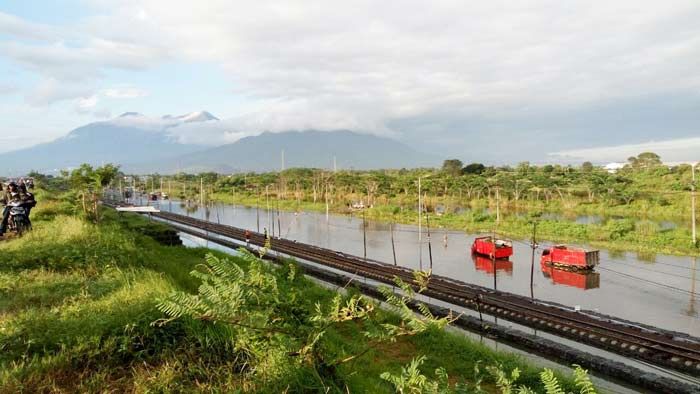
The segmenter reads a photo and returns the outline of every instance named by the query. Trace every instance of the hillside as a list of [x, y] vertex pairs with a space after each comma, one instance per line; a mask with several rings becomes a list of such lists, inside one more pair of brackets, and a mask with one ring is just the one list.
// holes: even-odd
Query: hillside
[[334, 157], [338, 168], [348, 169], [399, 168], [408, 168], [439, 165], [440, 161], [438, 157], [417, 151], [402, 143], [392, 139], [347, 131], [322, 132], [318, 131], [291, 131], [279, 133], [264, 133], [260, 135], [243, 138], [234, 143], [179, 156], [157, 162], [151, 161], [126, 167], [136, 172], [151, 172], [170, 173], [180, 170], [192, 172], [207, 171], [229, 172], [240, 171], [264, 171], [281, 169], [282, 164], [282, 155], [284, 150], [284, 164], [286, 168], [298, 167], [333, 168]]
[[146, 160], [154, 160], [187, 154], [204, 148], [198, 145], [181, 143], [168, 131], [180, 124], [216, 120], [212, 115], [206, 112], [200, 112], [155, 120], [134, 112], [127, 112], [112, 120], [91, 123], [73, 130], [65, 136], [49, 142], [23, 149], [0, 154], [0, 167], [6, 175], [19, 175], [31, 170], [49, 173], [87, 163], [98, 165], [102, 163], [116, 163], [120, 164], [138, 162]]

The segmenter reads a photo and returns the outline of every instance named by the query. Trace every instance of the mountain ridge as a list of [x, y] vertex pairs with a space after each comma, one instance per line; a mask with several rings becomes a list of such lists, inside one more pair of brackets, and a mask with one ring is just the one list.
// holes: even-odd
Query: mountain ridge
[[265, 132], [258, 135], [244, 137], [235, 142], [168, 159], [160, 163], [146, 162], [127, 166], [125, 168], [140, 172], [149, 168], [165, 174], [180, 171], [192, 172], [213, 171], [222, 172], [278, 170], [282, 168], [282, 151], [284, 151], [285, 168], [301, 167], [324, 168], [333, 168], [334, 162], [339, 168], [350, 169], [403, 168], [439, 165], [439, 157], [418, 151], [394, 139], [346, 130], [325, 131], [311, 130], [291, 130], [283, 132]]
[[[282, 167], [281, 156], [285, 150], [286, 168], [303, 167], [332, 168], [334, 159], [340, 168], [354, 168], [358, 169], [414, 167], [439, 165], [439, 160], [431, 155], [420, 152], [394, 139], [346, 130], [324, 131], [312, 130], [269, 132], [244, 137], [232, 143], [215, 146], [209, 145], [208, 138], [215, 140], [227, 131], [227, 125], [207, 111], [198, 111], [178, 116], [149, 117], [136, 112], [126, 112], [113, 119], [94, 122], [81, 126], [54, 140], [23, 149], [0, 154], [0, 169], [6, 175], [21, 175], [31, 170], [52, 173], [76, 167], [83, 163], [95, 165], [110, 163], [121, 165], [124, 171], [172, 173], [182, 169], [191, 172], [213, 171], [222, 172], [278, 170]], [[188, 144], [183, 136], [193, 132], [202, 138]]]

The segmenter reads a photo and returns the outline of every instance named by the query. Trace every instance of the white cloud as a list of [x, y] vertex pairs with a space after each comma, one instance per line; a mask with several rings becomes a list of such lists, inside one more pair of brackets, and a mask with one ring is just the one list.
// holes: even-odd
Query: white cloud
[[110, 98], [123, 99], [130, 99], [148, 96], [148, 92], [142, 89], [134, 87], [119, 87], [115, 88], [110, 88], [102, 90], [102, 94], [106, 97]]
[[18, 90], [17, 86], [13, 84], [0, 82], [0, 95], [7, 95], [16, 93]]
[[33, 89], [28, 92], [25, 98], [30, 105], [39, 107], [46, 106], [55, 102], [77, 98], [86, 97], [92, 95], [91, 89], [85, 85], [79, 84], [66, 84], [54, 78], [42, 79]]
[[95, 111], [94, 110], [93, 115], [97, 118], [101, 118], [106, 119], [111, 117], [111, 111], [107, 109], [99, 109]]
[[[386, 134], [399, 133], [388, 125], [402, 119], [477, 119], [483, 124], [494, 121], [500, 132], [499, 121], [549, 112], [558, 116], [585, 106], [656, 95], [699, 94], [700, 6], [696, 0], [640, 3], [636, 0], [601, 3], [544, 0], [524, 2], [468, 2], [457, 0], [382, 2], [363, 0], [347, 2], [325, 0], [287, 1], [262, 0], [255, 2], [219, 0], [179, 2], [175, 7], [170, 0], [88, 0], [97, 13], [60, 30], [0, 13], [0, 31], [24, 39], [0, 42], [0, 53], [51, 81], [60, 81], [63, 86], [36, 92], [36, 102], [83, 97], [100, 91], [94, 89], [84, 92], [83, 85], [94, 85], [110, 69], [145, 71], [164, 61], [192, 64], [200, 62], [220, 66], [231, 79], [222, 83], [247, 102], [227, 115], [224, 139], [267, 130], [304, 129], [354, 129]], [[106, 97], [143, 97], [139, 91], [105, 91], [100, 92]], [[439, 122], [424, 122], [426, 131]], [[182, 134], [179, 138], [202, 138]], [[443, 132], [435, 125], [434, 134]]]
[[77, 104], [78, 109], [83, 110], [92, 110], [97, 104], [99, 100], [97, 96], [93, 95], [91, 96], [78, 99]]
[[54, 38], [57, 30], [51, 26], [30, 22], [10, 14], [0, 12], [0, 33], [16, 36], [23, 38], [27, 38], [45, 40]]
[[[384, 129], [387, 120], [430, 114], [474, 114], [481, 117], [498, 118], [509, 112], [557, 108], [563, 110], [602, 101], [679, 91], [700, 91], [700, 74], [696, 73], [700, 54], [700, 26], [694, 17], [700, 17], [700, 8], [695, 0], [640, 6], [639, 1], [618, 1], [601, 7], [591, 3], [540, 1], [523, 3], [438, 1], [427, 4], [421, 1], [392, 2], [278, 1], [245, 2], [212, 0], [204, 8], [191, 3], [174, 7], [168, 0], [120, 1], [99, 0], [105, 14], [87, 20], [83, 27], [92, 34], [103, 34], [111, 40], [131, 42], [154, 49], [166, 47], [163, 52], [186, 61], [203, 61], [221, 65], [229, 74], [236, 92], [264, 107], [265, 122], [328, 126], [329, 120], [336, 129], [378, 123], [377, 129]], [[313, 108], [302, 123], [287, 111], [289, 107]], [[147, 20], [129, 18], [136, 9], [150, 16]]]
[[635, 156], [643, 152], [653, 152], [659, 154], [665, 162], [700, 161], [700, 137], [687, 138], [675, 139], [660, 141], [651, 141], [643, 143], [631, 144], [561, 151], [550, 154], [550, 156], [567, 161], [590, 161], [600, 163], [606, 162], [625, 161], [628, 157]]

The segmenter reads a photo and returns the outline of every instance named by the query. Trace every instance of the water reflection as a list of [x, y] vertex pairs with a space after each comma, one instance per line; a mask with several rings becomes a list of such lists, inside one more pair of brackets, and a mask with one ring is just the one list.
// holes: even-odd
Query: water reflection
[[541, 265], [541, 270], [544, 277], [550, 279], [552, 283], [560, 285], [578, 288], [583, 290], [596, 289], [600, 287], [600, 273], [591, 271], [571, 271], [555, 267], [542, 262]]
[[697, 317], [698, 313], [696, 309], [696, 292], [695, 294], [696, 286], [697, 262], [697, 257], [692, 256], [691, 259], [692, 260], [691, 267], [691, 277], [690, 296], [689, 305], [687, 310], [685, 311], [687, 316], [693, 317]]
[[655, 263], [656, 261], [656, 253], [647, 251], [640, 251], [638, 252], [637, 253], [637, 259], [640, 261], [647, 263]]
[[472, 259], [476, 270], [490, 274], [494, 274], [494, 270], [498, 272], [503, 272], [512, 277], [513, 271], [513, 262], [509, 260], [501, 259], [496, 259], [495, 261], [487, 257], [482, 256], [476, 255], [472, 255]]

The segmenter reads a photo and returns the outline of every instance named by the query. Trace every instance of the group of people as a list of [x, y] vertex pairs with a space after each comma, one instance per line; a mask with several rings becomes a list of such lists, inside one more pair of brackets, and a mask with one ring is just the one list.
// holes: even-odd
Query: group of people
[[0, 224], [0, 236], [3, 236], [7, 229], [10, 215], [11, 208], [14, 206], [20, 206], [25, 208], [27, 221], [29, 221], [29, 214], [32, 208], [36, 205], [36, 201], [32, 192], [28, 192], [27, 183], [22, 180], [19, 182], [10, 181], [5, 188], [0, 199], [0, 204], [3, 205], [2, 216], [2, 220]]

